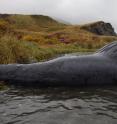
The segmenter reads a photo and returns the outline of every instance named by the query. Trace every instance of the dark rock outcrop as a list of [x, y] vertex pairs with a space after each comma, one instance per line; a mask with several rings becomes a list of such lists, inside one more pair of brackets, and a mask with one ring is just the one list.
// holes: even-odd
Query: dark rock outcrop
[[99, 35], [113, 36], [117, 36], [114, 30], [114, 29], [110, 23], [106, 23], [102, 21], [99, 21], [94, 23], [88, 24], [81, 26], [81, 28], [96, 34]]
[[8, 15], [10, 14], [0, 14], [0, 19], [4, 19], [10, 16]]

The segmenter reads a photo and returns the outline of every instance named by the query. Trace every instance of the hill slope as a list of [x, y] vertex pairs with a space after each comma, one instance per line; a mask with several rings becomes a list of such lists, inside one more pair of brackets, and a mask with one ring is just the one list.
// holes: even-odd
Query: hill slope
[[16, 29], [34, 31], [49, 31], [54, 30], [58, 28], [58, 29], [61, 28], [59, 29], [63, 28], [64, 24], [58, 22], [50, 17], [41, 15], [12, 15], [4, 14], [0, 14], [0, 20], [4, 20], [8, 22], [11, 26], [12, 28]]
[[63, 24], [59, 22], [58, 22], [50, 17], [41, 15], [16, 15], [0, 14], [0, 63], [27, 63], [41, 61], [50, 58], [59, 54], [83, 51], [93, 51], [112, 41], [117, 40], [117, 37], [114, 31], [114, 30], [110, 24], [103, 22], [103, 25], [99, 22], [83, 25], [77, 25]]

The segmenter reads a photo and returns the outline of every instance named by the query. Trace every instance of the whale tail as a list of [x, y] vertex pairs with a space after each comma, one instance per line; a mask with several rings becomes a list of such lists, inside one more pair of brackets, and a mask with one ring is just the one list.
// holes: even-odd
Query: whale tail
[[113, 42], [108, 44], [103, 47], [96, 52], [97, 53], [108, 56], [112, 57], [116, 57], [117, 59], [117, 41], [115, 41]]

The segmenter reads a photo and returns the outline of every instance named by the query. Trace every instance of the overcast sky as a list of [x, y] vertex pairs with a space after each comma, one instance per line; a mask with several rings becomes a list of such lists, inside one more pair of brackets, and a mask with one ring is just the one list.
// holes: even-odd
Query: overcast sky
[[113, 27], [115, 27], [117, 32], [117, 13], [116, 15], [117, 9], [117, 0], [0, 0], [0, 13], [9, 13], [28, 14], [42, 14], [47, 15], [65, 20], [73, 24], [81, 24], [85, 23], [90, 22], [101, 20], [112, 23]]

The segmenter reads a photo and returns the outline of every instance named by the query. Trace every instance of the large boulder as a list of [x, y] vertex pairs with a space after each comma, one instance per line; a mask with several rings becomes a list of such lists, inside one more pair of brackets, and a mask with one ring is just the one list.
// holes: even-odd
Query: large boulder
[[81, 28], [89, 31], [98, 35], [102, 35], [111, 36], [116, 36], [116, 34], [114, 30], [114, 29], [110, 23], [106, 23], [102, 21], [99, 21], [94, 23], [88, 24], [81, 26]]

